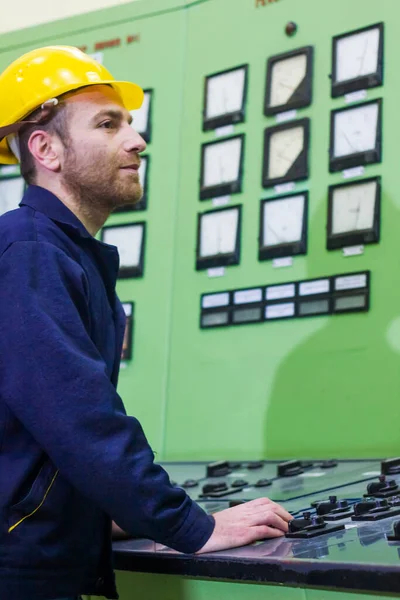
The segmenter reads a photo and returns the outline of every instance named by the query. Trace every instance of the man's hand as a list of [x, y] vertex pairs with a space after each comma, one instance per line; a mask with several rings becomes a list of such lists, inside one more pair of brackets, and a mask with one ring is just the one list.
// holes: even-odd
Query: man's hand
[[294, 518], [283, 507], [267, 498], [260, 498], [213, 514], [215, 521], [215, 529], [206, 544], [196, 554], [243, 546], [262, 539], [282, 537], [288, 530], [288, 522]]

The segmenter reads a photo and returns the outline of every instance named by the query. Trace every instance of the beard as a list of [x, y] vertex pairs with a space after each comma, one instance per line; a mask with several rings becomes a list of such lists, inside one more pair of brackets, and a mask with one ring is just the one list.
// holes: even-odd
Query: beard
[[[70, 191], [84, 213], [91, 215], [98, 213], [110, 213], [119, 207], [138, 203], [143, 195], [143, 190], [139, 180], [139, 173], [120, 170], [120, 160], [115, 156], [107, 157], [105, 153], [93, 154], [89, 157], [85, 155], [79, 156], [74, 149], [69, 148], [66, 152], [63, 168], [63, 182], [66, 188]], [[139, 162], [140, 158], [136, 155], [131, 161]]]

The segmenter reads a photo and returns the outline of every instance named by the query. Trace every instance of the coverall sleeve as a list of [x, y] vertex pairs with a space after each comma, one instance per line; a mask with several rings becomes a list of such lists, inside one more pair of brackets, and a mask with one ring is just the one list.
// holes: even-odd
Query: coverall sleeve
[[106, 371], [106, 365], [90, 336], [90, 319], [87, 276], [81, 266], [61, 250], [48, 242], [13, 242], [0, 258], [0, 388], [2, 397], [12, 412], [36, 440], [66, 479], [83, 494], [103, 509], [120, 527], [133, 535], [147, 537], [180, 551], [190, 553], [199, 550], [211, 536], [215, 523], [181, 488], [171, 486], [168, 475], [161, 466], [154, 463], [154, 454], [137, 419], [125, 414], [115, 388]]

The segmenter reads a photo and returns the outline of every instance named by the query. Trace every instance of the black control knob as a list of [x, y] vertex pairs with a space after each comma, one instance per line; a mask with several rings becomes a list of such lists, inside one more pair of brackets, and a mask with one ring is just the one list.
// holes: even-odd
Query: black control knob
[[263, 467], [264, 463], [263, 461], [253, 461], [246, 464], [246, 468], [250, 470], [255, 470], [259, 469]]
[[371, 510], [376, 506], [374, 501], [370, 500], [372, 501], [363, 501], [359, 502], [354, 505], [354, 514], [357, 516], [361, 515]]
[[381, 462], [381, 473], [385, 475], [391, 475], [400, 474], [400, 457], [389, 459], [388, 459]]
[[395, 480], [387, 480], [385, 475], [380, 475], [378, 481], [372, 482], [367, 485], [367, 492], [366, 496], [371, 496], [382, 497], [394, 495], [400, 490]]
[[259, 479], [254, 485], [254, 487], [258, 488], [271, 486], [273, 482], [267, 479]]
[[296, 460], [291, 460], [278, 464], [277, 469], [277, 477], [288, 477], [298, 475], [303, 473], [303, 469], [302, 469], [300, 461]]
[[329, 513], [338, 507], [337, 498], [336, 496], [330, 496], [328, 501], [318, 503], [316, 507], [316, 513], [321, 516]]
[[324, 469], [328, 469], [336, 467], [338, 464], [339, 463], [335, 460], [325, 460], [320, 464], [320, 468]]
[[379, 499], [375, 501], [375, 507], [370, 510], [369, 512], [374, 513], [386, 511], [390, 508], [388, 501], [389, 500], [383, 499]]
[[228, 488], [227, 484], [224, 482], [217, 482], [213, 483], [205, 484], [202, 489], [203, 494], [208, 494], [227, 490]]
[[231, 483], [231, 487], [236, 488], [244, 487], [249, 484], [248, 483], [246, 480], [237, 479], [239, 480], [235, 480]]
[[186, 489], [193, 488], [199, 485], [197, 480], [188, 479], [182, 483], [182, 488]]
[[229, 463], [226, 461], [216, 461], [216, 462], [208, 464], [206, 469], [206, 473], [207, 477], [222, 477], [227, 475], [231, 473], [231, 469], [229, 467]]
[[[309, 518], [298, 518], [291, 521], [290, 521], [288, 525], [289, 533], [294, 533], [303, 530], [307, 527], [311, 525], [311, 519]], [[309, 513], [305, 513], [309, 515], [311, 514]]]

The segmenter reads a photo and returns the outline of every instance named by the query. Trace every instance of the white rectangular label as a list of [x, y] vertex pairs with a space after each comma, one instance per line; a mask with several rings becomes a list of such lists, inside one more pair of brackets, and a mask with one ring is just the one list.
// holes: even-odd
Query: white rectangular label
[[287, 183], [281, 184], [274, 186], [274, 189], [277, 194], [290, 192], [295, 190], [296, 184], [293, 182], [289, 182]]
[[216, 198], [212, 199], [212, 206], [216, 207], [221, 206], [223, 206], [229, 204], [230, 200], [230, 196], [223, 196]]
[[364, 100], [367, 98], [367, 90], [363, 89], [365, 90], [360, 90], [355, 92], [349, 93], [345, 95], [345, 100], [347, 104]]
[[330, 287], [329, 283], [329, 279], [322, 279], [320, 280], [312, 281], [300, 283], [299, 290], [299, 294], [302, 296], [325, 293], [329, 291]]
[[283, 304], [278, 304], [267, 306], [265, 310], [265, 315], [266, 319], [272, 319], [282, 317], [289, 317], [294, 316], [295, 308], [294, 303], [281, 303]]
[[0, 174], [6, 176], [10, 175], [19, 174], [20, 173], [19, 168], [18, 166], [2, 166], [0, 170]]
[[297, 115], [297, 111], [295, 110], [291, 110], [289, 111], [283, 112], [276, 115], [276, 123], [280, 123], [295, 119]]
[[231, 125], [229, 125], [221, 127], [215, 129], [215, 133], [216, 137], [221, 137], [230, 135], [234, 133], [234, 127], [231, 123]]
[[234, 293], [234, 304], [244, 304], [254, 302], [260, 302], [262, 299], [262, 292], [261, 287], [257, 289], [245, 290], [238, 291]]
[[300, 475], [301, 477], [308, 478], [317, 478], [326, 475], [326, 473], [324, 472], [307, 472], [309, 473], [304, 473]]
[[365, 288], [367, 284], [367, 277], [365, 273], [360, 275], [356, 275], [337, 277], [335, 280], [335, 290], [343, 290], [352, 289]]
[[359, 166], [353, 168], [344, 170], [342, 173], [344, 179], [346, 179], [363, 176], [365, 172], [365, 170], [364, 166]]
[[285, 257], [283, 258], [278, 258], [274, 259], [272, 264], [273, 268], [277, 268], [290, 267], [293, 265], [293, 257]]
[[212, 278], [215, 277], [221, 277], [225, 275], [225, 268], [223, 267], [218, 267], [214, 268], [211, 268], [207, 270], [208, 277]]
[[266, 300], [274, 300], [278, 299], [294, 297], [295, 293], [295, 284], [286, 284], [284, 285], [268, 287], [266, 289]]
[[224, 292], [222, 293], [212, 294], [203, 296], [202, 301], [202, 308], [209, 308], [214, 307], [225, 306], [229, 304], [229, 292]]
[[352, 256], [356, 256], [364, 254], [364, 247], [363, 245], [359, 245], [357, 246], [347, 247], [343, 248], [343, 256], [346, 257]]

